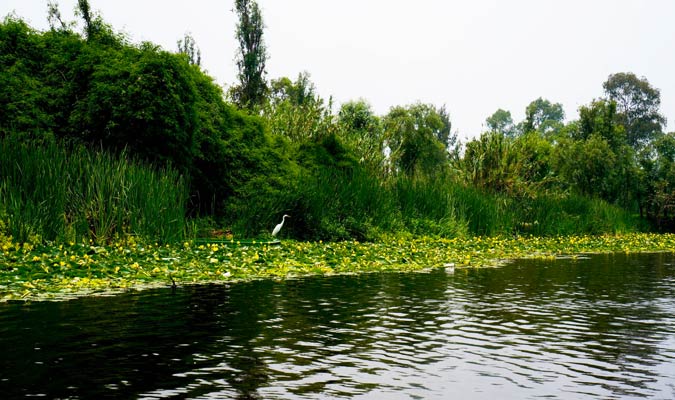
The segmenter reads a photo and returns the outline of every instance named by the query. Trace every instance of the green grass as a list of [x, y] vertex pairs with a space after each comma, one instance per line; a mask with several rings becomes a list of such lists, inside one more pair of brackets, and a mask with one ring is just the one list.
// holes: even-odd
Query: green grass
[[187, 187], [181, 176], [171, 169], [156, 170], [130, 160], [123, 154], [118, 157], [104, 152], [94, 152], [80, 147], [70, 149], [51, 143], [39, 144], [20, 142], [10, 138], [2, 138], [0, 143], [0, 219], [5, 220], [6, 230], [19, 242], [42, 240], [69, 242], [90, 241], [103, 244], [123, 235], [138, 235], [162, 241], [173, 241], [182, 239], [186, 232], [185, 210], [187, 197]]
[[340, 240], [349, 239], [370, 240], [376, 237], [379, 231], [395, 231], [401, 229], [400, 214], [392, 194], [377, 178], [362, 171], [344, 171], [332, 169], [325, 169], [302, 177], [297, 187], [297, 198], [289, 208], [292, 219], [288, 227], [294, 231], [296, 237], [307, 239]]
[[456, 205], [457, 213], [458, 217], [466, 223], [470, 234], [480, 236], [491, 236], [501, 234], [509, 233], [512, 229], [515, 217], [511, 205], [510, 199], [505, 196], [482, 191], [476, 188], [454, 183], [449, 185], [448, 189]]
[[456, 185], [446, 179], [400, 177], [394, 181], [393, 188], [397, 203], [405, 224], [406, 229], [412, 234], [425, 235], [432, 235], [446, 237], [463, 237], [469, 233], [468, 220], [462, 216], [454, 189]]
[[639, 220], [623, 209], [599, 199], [592, 199], [575, 195], [558, 196], [548, 195], [542, 195], [532, 199], [525, 199], [519, 202], [515, 208], [518, 222], [515, 228], [517, 232], [539, 235], [561, 235], [618, 233], [635, 232], [642, 230], [642, 225]]
[[275, 198], [265, 197], [249, 202], [249, 211], [240, 212], [237, 227], [259, 227], [259, 232], [232, 230], [249, 235], [268, 231], [281, 220], [282, 214], [290, 214], [291, 218], [284, 226], [282, 236], [305, 240], [376, 240], [388, 233], [406, 233], [414, 236], [457, 237], [508, 235], [516, 234], [559, 235], [619, 233], [640, 231], [640, 221], [622, 209], [601, 200], [572, 195], [554, 195], [544, 194], [533, 197], [514, 198], [504, 194], [494, 193], [458, 183], [449, 177], [423, 178], [400, 176], [382, 180], [362, 171], [343, 171], [332, 169], [323, 169], [304, 176], [286, 192], [279, 192]]

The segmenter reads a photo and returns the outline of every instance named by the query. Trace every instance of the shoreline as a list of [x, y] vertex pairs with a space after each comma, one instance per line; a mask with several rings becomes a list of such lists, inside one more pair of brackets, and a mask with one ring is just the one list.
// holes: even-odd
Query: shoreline
[[554, 259], [601, 253], [636, 253], [675, 252], [675, 234], [630, 233], [626, 234], [593, 236], [517, 237], [475, 237], [471, 238], [389, 237], [376, 242], [364, 243], [355, 241], [337, 242], [300, 242], [283, 239], [279, 245], [227, 246], [216, 243], [207, 244], [191, 241], [168, 245], [144, 242], [132, 237], [106, 246], [75, 244], [55, 244], [37, 245], [13, 243], [10, 238], [0, 236], [0, 302], [19, 301], [63, 301], [85, 296], [109, 296], [133, 290], [204, 284], [225, 284], [262, 279], [286, 280], [305, 277], [386, 272], [423, 272], [451, 264], [459, 269], [496, 266], [515, 259], [528, 258]]

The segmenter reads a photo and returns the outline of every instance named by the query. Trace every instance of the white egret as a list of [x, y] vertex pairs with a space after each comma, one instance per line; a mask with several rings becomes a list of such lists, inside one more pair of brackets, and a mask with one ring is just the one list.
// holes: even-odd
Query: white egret
[[290, 218], [290, 216], [285, 214], [284, 216], [283, 214], [282, 222], [276, 225], [272, 232], [272, 236], [276, 236], [278, 234], [282, 227], [285, 221], [285, 218], [288, 217]]

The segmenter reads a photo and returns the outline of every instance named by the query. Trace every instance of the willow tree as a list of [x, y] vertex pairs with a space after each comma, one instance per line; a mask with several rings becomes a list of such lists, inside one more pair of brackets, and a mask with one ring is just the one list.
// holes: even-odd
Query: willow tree
[[413, 105], [392, 107], [389, 112], [383, 119], [384, 135], [386, 143], [391, 152], [390, 159], [396, 169], [410, 176], [419, 174], [430, 176], [442, 171], [447, 165], [448, 158], [447, 141], [450, 136], [450, 121], [444, 108], [437, 109], [434, 105], [418, 103]]
[[264, 102], [267, 89], [266, 74], [265, 68], [267, 57], [266, 47], [263, 40], [263, 22], [260, 10], [255, 0], [235, 0], [235, 9], [239, 20], [237, 25], [236, 36], [239, 43], [239, 50], [236, 61], [239, 72], [238, 73], [239, 85], [232, 88], [231, 93], [234, 100], [240, 107], [252, 109], [260, 105]]

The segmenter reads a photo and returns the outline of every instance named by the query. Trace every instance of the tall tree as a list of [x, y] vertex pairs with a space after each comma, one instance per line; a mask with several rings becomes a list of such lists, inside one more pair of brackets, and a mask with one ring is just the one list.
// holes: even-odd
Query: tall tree
[[[84, 33], [87, 39], [87, 41], [110, 46], [119, 47], [125, 39], [124, 35], [115, 33], [111, 25], [107, 24], [99, 13], [92, 11], [89, 0], [78, 0], [77, 2], [76, 15], [80, 16], [84, 22]], [[58, 9], [50, 6], [50, 13], [54, 10], [58, 10]]]
[[91, 40], [95, 36], [96, 32], [96, 22], [95, 17], [93, 14], [88, 0], [78, 0], [77, 5], [77, 10], [79, 14], [85, 22], [85, 32], [88, 40]]
[[510, 111], [507, 111], [500, 108], [496, 111], [490, 117], [486, 118], [486, 124], [489, 131], [499, 132], [508, 137], [513, 137], [516, 131], [512, 117]]
[[529, 104], [526, 109], [526, 117], [524, 129], [524, 132], [537, 131], [544, 133], [548, 133], [562, 126], [562, 123], [564, 119], [564, 113], [562, 105], [559, 103], [552, 103], [548, 100], [544, 99], [540, 97]]
[[666, 121], [664, 117], [659, 113], [660, 101], [660, 91], [650, 85], [646, 78], [638, 78], [634, 73], [613, 73], [603, 85], [606, 94], [609, 99], [615, 101], [617, 105], [617, 121], [625, 127], [628, 143], [635, 149], [641, 148], [659, 135]]
[[236, 34], [239, 44], [239, 52], [237, 59], [239, 85], [232, 88], [232, 96], [236, 103], [241, 107], [250, 109], [263, 104], [267, 88], [265, 65], [267, 58], [266, 47], [263, 40], [263, 22], [260, 10], [255, 0], [235, 0], [235, 7], [239, 20], [237, 27]]
[[180, 39], [177, 43], [178, 49], [178, 53], [187, 56], [188, 60], [191, 65], [201, 66], [201, 51], [197, 45], [195, 40], [190, 33], [186, 33], [183, 39]]

